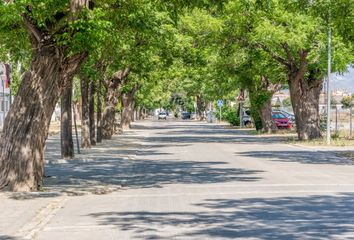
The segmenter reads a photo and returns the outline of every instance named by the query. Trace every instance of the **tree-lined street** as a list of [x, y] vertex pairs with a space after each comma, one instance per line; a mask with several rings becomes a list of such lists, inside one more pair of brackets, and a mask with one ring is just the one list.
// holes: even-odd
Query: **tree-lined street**
[[236, 239], [348, 239], [354, 236], [354, 219], [352, 215], [353, 208], [354, 180], [352, 176], [354, 166], [352, 161], [339, 157], [332, 150], [295, 146], [280, 141], [282, 137], [251, 135], [245, 130], [230, 129], [224, 126], [188, 121], [169, 121], [146, 120], [134, 124], [133, 129], [85, 152], [74, 160], [58, 160], [56, 148], [60, 146], [57, 135], [48, 139], [45, 187], [44, 192], [34, 193], [1, 193], [0, 239]]

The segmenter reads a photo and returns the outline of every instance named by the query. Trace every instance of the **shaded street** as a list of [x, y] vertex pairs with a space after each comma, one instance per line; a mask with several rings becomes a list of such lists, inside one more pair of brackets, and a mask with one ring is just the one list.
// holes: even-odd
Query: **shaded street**
[[0, 218], [0, 239], [205, 239], [350, 239], [354, 237], [354, 162], [336, 155], [329, 151], [284, 144], [279, 137], [267, 137], [249, 134], [243, 130], [229, 129], [221, 126], [189, 121], [166, 121], [148, 120], [133, 124], [133, 129], [89, 150], [69, 161], [58, 159], [59, 147], [58, 136], [52, 137], [47, 141], [45, 190], [41, 193], [24, 194], [18, 193], [1, 193], [0, 198], [0, 210], [3, 214]]

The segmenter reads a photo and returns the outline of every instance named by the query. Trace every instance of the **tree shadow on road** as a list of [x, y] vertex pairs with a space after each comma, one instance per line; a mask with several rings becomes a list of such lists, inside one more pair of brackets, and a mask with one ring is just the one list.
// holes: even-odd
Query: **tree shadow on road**
[[25, 240], [23, 238], [15, 237], [14, 236], [0, 235], [0, 240]]
[[53, 176], [45, 180], [45, 186], [50, 190], [62, 191], [72, 188], [83, 191], [96, 186], [106, 187], [115, 190], [122, 188], [141, 188], [162, 187], [167, 184], [191, 184], [196, 183], [203, 184], [229, 182], [237, 181], [244, 182], [256, 181], [261, 178], [255, 175], [261, 171], [243, 169], [239, 168], [225, 168], [221, 166], [226, 162], [211, 162], [171, 160], [141, 160], [117, 158], [111, 158], [107, 155], [103, 155], [97, 158], [89, 160], [83, 163], [72, 161], [65, 164], [49, 164], [46, 168], [46, 174]]
[[272, 161], [287, 162], [296, 162], [304, 164], [322, 164], [345, 165], [354, 165], [354, 161], [343, 157], [341, 157], [332, 152], [324, 151], [253, 151], [249, 152], [237, 152], [236, 155], [246, 157], [264, 159], [268, 159]]
[[96, 218], [101, 225], [114, 225], [121, 230], [129, 232], [133, 238], [140, 239], [233, 239], [240, 238], [289, 240], [290, 239], [344, 239], [346, 234], [353, 236], [354, 232], [354, 193], [329, 196], [321, 195], [317, 196], [295, 197], [262, 198], [228, 199], [208, 199], [201, 203], [193, 205], [195, 211], [173, 212], [148, 212], [144, 211], [118, 212], [101, 212], [90, 214], [90, 216]]

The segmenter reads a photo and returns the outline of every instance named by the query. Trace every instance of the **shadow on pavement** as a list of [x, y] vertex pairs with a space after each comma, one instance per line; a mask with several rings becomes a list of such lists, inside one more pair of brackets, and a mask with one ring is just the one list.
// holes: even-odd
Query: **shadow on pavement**
[[15, 237], [14, 236], [0, 235], [0, 240], [23, 240], [23, 238]]
[[305, 164], [322, 164], [345, 165], [354, 165], [354, 161], [343, 157], [338, 156], [334, 153], [325, 151], [253, 151], [249, 152], [237, 152], [236, 155], [244, 156], [252, 158], [267, 159], [272, 161], [287, 162], [295, 162]]
[[[209, 199], [193, 207], [200, 207], [199, 211], [189, 212], [148, 212], [144, 211], [132, 212], [102, 212], [91, 214], [102, 225], [114, 225], [121, 230], [130, 232], [134, 238], [147, 239], [170, 239], [174, 238], [183, 239], [233, 239], [240, 238], [289, 240], [290, 239], [344, 239], [346, 234], [352, 237], [354, 233], [354, 193], [331, 196], [285, 197], [273, 198], [252, 198], [236, 200], [232, 199]], [[171, 232], [176, 233], [171, 236]]]
[[[99, 157], [83, 163], [77, 163], [73, 161], [67, 164], [47, 165], [46, 175], [54, 176], [45, 180], [45, 185], [48, 189], [65, 191], [64, 189], [75, 188], [83, 190], [95, 186], [108, 186], [112, 188], [120, 188], [121, 186], [127, 188], [138, 188], [161, 187], [166, 184], [172, 184], [181, 183], [188, 184], [197, 183], [202, 184], [238, 181], [247, 182], [260, 180], [260, 178], [254, 175], [262, 171], [249, 170], [238, 168], [223, 168], [219, 166], [225, 164], [225, 162], [201, 162], [174, 160], [140, 160], [112, 158], [103, 155]], [[155, 154], [150, 151], [150, 155]]]

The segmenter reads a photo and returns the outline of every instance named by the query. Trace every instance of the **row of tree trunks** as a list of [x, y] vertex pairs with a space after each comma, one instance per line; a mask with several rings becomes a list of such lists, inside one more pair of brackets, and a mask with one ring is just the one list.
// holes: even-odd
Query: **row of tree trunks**
[[107, 90], [107, 94], [105, 100], [105, 105], [104, 110], [102, 116], [102, 139], [111, 139], [115, 132], [116, 122], [116, 114], [118, 101], [121, 94], [121, 90], [130, 72], [130, 66], [123, 71], [119, 71], [113, 74], [112, 76], [106, 84]]

